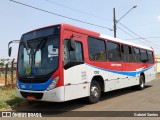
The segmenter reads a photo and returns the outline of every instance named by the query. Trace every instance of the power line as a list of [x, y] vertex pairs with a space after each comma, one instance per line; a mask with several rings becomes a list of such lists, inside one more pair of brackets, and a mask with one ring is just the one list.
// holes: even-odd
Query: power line
[[33, 9], [34, 9], [44, 12], [54, 15], [68, 19], [79, 22], [90, 25], [102, 28], [107, 29], [111, 31], [113, 30], [109, 28], [108, 27], [102, 26], [95, 24], [83, 21], [76, 19], [66, 16], [52, 12], [46, 10], [36, 7], [26, 4], [24, 4], [24, 3], [12, 0], [9, 1], [25, 6]]
[[[34, 9], [47, 13], [61, 17], [75, 21], [83, 23], [94, 26], [102, 28], [107, 29], [111, 31], [113, 30], [109, 28], [108, 27], [102, 26], [95, 24], [83, 21], [76, 19], [66, 16], [52, 12], [46, 10], [36, 7], [30, 5], [20, 2], [12, 0], [9, 1], [25, 6], [33, 9]], [[122, 24], [123, 23], [117, 22], [132, 33], [139, 37], [141, 39], [147, 42], [151, 43], [151, 42], [143, 38], [128, 28]], [[160, 47], [160, 46], [157, 45], [157, 44], [153, 44], [155, 45], [159, 47]], [[120, 28], [119, 28], [119, 29], [123, 30]]]
[[[117, 26], [117, 28], [118, 28], [125, 33], [135, 39], [129, 39], [132, 40], [138, 39], [136, 38], [121, 28]], [[151, 47], [153, 46], [150, 46], [149, 42], [148, 45], [146, 42], [142, 41], [140, 42], [142, 42], [147, 45]], [[158, 49], [160, 49], [159, 47], [155, 47]], [[126, 40], [128, 40], [127, 38]], [[139, 41], [141, 40], [137, 40]]]
[[99, 19], [107, 21], [105, 20], [109, 21], [113, 21], [112, 20], [106, 19], [102, 17], [92, 14], [85, 12], [84, 11], [73, 8], [67, 6], [62, 4], [60, 4], [51, 0], [46, 0], [44, 1], [48, 2], [52, 4], [55, 4], [62, 7], [75, 11], [80, 13], [88, 15]]
[[[117, 26], [117, 28], [118, 28], [125, 33], [135, 39], [131, 39], [129, 40], [133, 40], [137, 39], [138, 38], [136, 38], [121, 28]], [[142, 39], [142, 37], [140, 38], [139, 39], [138, 41], [140, 41], [147, 45], [149, 45], [151, 48], [150, 44], [148, 44], [145, 42], [141, 40], [140, 39]], [[160, 46], [156, 47], [159, 49]], [[143, 40], [144, 39], [146, 38], [143, 38]], [[149, 43], [150, 43], [150, 42], [149, 41]], [[152, 44], [153, 44], [153, 43], [152, 42]], [[154, 43], [154, 45], [155, 45], [155, 44]]]
[[142, 37], [136, 33], [131, 30], [127, 27], [121, 23], [120, 22], [118, 23], [132, 33], [140, 38], [139, 40], [142, 42], [142, 40], [143, 40], [149, 43], [158, 47], [160, 47], [159, 45], [155, 44], [150, 41], [149, 41], [146, 39]]
[[125, 33], [131, 37], [135, 39], [136, 39], [136, 38], [121, 28], [117, 26], [117, 28], [118, 28]]
[[[146, 39], [160, 39], [160, 37], [145, 37], [147, 38], [143, 38]], [[140, 38], [128, 39], [128, 38], [125, 40], [138, 40], [142, 38]], [[154, 42], [155, 42], [155, 41], [154, 40]]]
[[139, 27], [149, 25], [151, 25], [160, 24], [157, 22], [158, 23], [152, 22], [148, 23], [142, 24], [133, 25], [129, 26], [132, 27]]
[[[131, 37], [135, 39], [136, 39], [136, 38], [124, 30], [118, 26], [116, 27], [118, 28], [125, 33]], [[148, 44], [142, 41], [140, 42], [142, 42], [147, 45], [148, 45]]]

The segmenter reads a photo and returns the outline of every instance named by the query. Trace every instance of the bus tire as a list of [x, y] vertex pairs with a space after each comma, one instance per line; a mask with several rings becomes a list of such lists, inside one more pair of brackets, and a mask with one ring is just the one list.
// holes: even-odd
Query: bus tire
[[143, 75], [140, 75], [138, 88], [139, 90], [143, 90], [145, 87], [145, 79]]
[[87, 98], [89, 103], [91, 104], [96, 103], [100, 100], [101, 93], [101, 89], [99, 83], [97, 81], [93, 80], [91, 83], [90, 88], [90, 96]]

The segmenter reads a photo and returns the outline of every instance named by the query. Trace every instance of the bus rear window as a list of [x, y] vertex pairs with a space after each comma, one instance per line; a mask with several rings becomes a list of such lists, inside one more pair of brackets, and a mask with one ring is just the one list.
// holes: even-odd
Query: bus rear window
[[154, 61], [153, 52], [151, 51], [147, 51], [148, 55], [149, 62], [148, 60], [148, 62], [152, 64], [154, 63]]

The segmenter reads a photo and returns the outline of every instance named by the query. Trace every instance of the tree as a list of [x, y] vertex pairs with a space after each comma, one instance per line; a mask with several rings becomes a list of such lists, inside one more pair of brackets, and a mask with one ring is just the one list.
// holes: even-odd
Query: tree
[[0, 66], [4, 66], [5, 62], [5, 59], [0, 59]]

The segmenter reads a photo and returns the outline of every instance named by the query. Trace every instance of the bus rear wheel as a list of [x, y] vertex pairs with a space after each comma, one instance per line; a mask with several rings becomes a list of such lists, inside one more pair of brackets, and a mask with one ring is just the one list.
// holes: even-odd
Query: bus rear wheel
[[101, 90], [100, 86], [98, 82], [94, 80], [94, 81], [91, 82], [90, 91], [90, 96], [87, 98], [89, 103], [94, 104], [92, 103], [97, 103], [100, 99], [101, 94]]
[[140, 75], [138, 88], [139, 90], [143, 90], [145, 87], [145, 79], [143, 75]]

